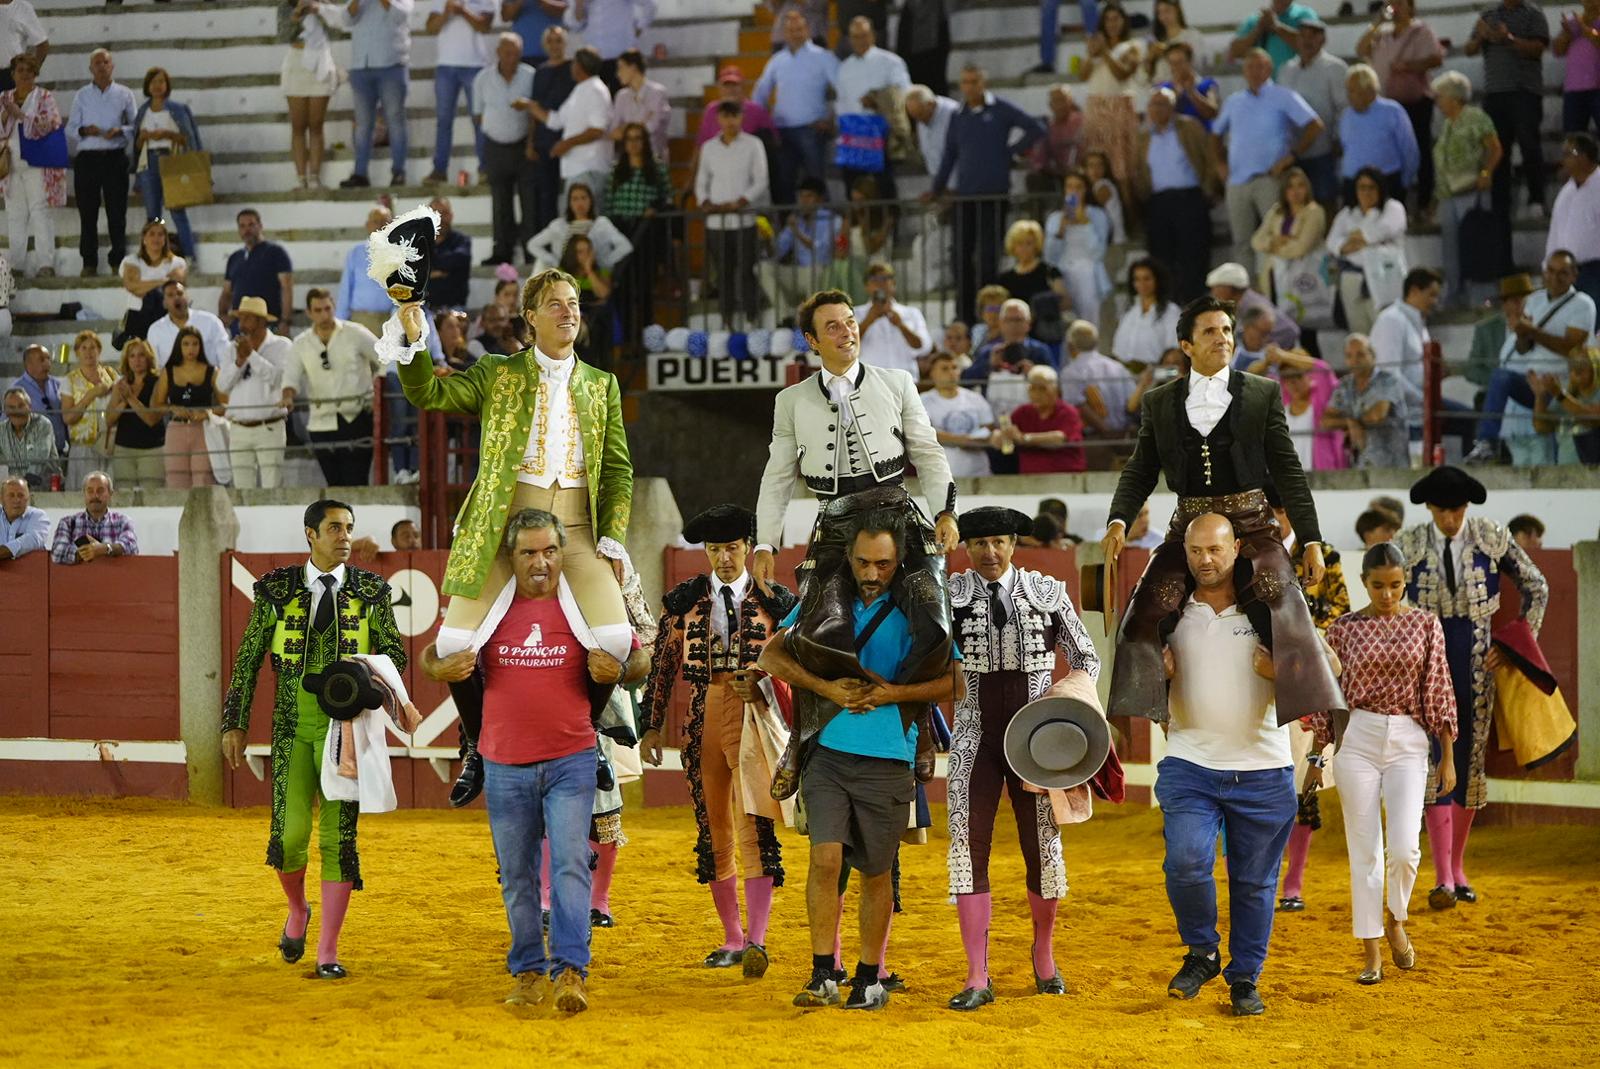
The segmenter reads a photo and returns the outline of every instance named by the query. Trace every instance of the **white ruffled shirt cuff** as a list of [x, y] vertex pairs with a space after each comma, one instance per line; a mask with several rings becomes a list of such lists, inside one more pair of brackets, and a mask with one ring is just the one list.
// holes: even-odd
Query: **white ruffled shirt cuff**
[[403, 325], [399, 322], [398, 309], [385, 322], [382, 334], [375, 346], [375, 354], [384, 365], [410, 364], [417, 354], [428, 349], [431, 327], [426, 316], [423, 317], [423, 331], [415, 343], [406, 343]]
[[599, 553], [609, 559], [619, 561], [628, 561], [629, 559], [626, 549], [617, 541], [609, 537], [601, 537], [596, 544]]

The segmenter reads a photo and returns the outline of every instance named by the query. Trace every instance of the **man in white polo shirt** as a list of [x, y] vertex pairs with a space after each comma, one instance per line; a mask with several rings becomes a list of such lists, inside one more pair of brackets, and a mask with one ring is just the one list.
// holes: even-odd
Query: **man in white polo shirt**
[[[1221, 972], [1228, 982], [1235, 1016], [1259, 1015], [1266, 1010], [1255, 988], [1272, 932], [1277, 875], [1297, 809], [1289, 736], [1276, 720], [1271, 654], [1236, 600], [1234, 572], [1239, 546], [1230, 520], [1212, 512], [1193, 519], [1185, 533], [1185, 547], [1194, 590], [1181, 609], [1163, 654], [1170, 683], [1167, 755], [1159, 764], [1155, 793], [1164, 817], [1166, 887], [1181, 937], [1189, 951], [1167, 990], [1172, 997], [1190, 999]], [[1225, 971], [1220, 960], [1214, 871], [1217, 839], [1225, 832], [1230, 905], [1229, 962]]]
[[596, 49], [585, 47], [575, 53], [571, 66], [574, 89], [554, 112], [531, 100], [522, 106], [553, 131], [562, 135], [550, 152], [561, 160], [562, 202], [571, 186], [580, 183], [587, 185], [591, 191], [596, 217], [603, 213], [603, 202], [612, 166], [612, 142], [606, 133], [611, 123], [612, 98], [605, 82], [599, 77], [602, 61]]
[[861, 345], [860, 358], [869, 365], [904, 370], [916, 381], [921, 379], [920, 359], [931, 353], [932, 337], [922, 312], [895, 300], [896, 281], [894, 268], [886, 262], [873, 262], [868, 267], [865, 283], [870, 299], [855, 309], [855, 315], [860, 325]]

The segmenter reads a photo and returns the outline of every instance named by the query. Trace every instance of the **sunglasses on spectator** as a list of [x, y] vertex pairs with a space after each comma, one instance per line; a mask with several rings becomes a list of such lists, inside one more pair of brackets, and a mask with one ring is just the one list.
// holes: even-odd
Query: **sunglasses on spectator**
[[324, 370], [331, 370], [331, 365], [328, 350], [325, 349], [321, 351], [320, 356], [321, 363]]

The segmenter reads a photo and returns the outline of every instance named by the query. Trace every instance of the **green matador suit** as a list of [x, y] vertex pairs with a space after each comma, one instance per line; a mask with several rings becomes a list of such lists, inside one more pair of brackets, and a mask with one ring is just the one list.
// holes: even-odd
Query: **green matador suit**
[[335, 593], [335, 624], [321, 633], [311, 626], [312, 591], [306, 586], [306, 567], [302, 565], [269, 571], [254, 586], [255, 602], [238, 650], [222, 713], [222, 730], [247, 730], [259, 669], [269, 652], [277, 679], [272, 728], [272, 816], [266, 862], [281, 872], [297, 872], [307, 866], [313, 802], [319, 803], [318, 838], [321, 857], [321, 879], [362, 886], [356, 843], [358, 802], [323, 799], [319, 786], [325, 738], [331, 721], [301, 684], [305, 675], [318, 673], [342, 657], [355, 654], [387, 654], [401, 672], [406, 664], [405, 643], [392, 614], [389, 585], [376, 574], [346, 565], [345, 577]]
[[[491, 603], [511, 571], [504, 557], [502, 583], [489, 584], [509, 515], [518, 496], [520, 468], [531, 447], [530, 435], [543, 432], [544, 421], [534, 424], [544, 385], [534, 349], [507, 356], [485, 356], [465, 372], [437, 377], [428, 358], [415, 358], [397, 368], [407, 397], [416, 407], [479, 415], [481, 422], [480, 470], [460, 513], [442, 588], [447, 595]], [[606, 538], [620, 545], [625, 537], [631, 511], [632, 468], [621, 410], [620, 388], [614, 375], [575, 360], [568, 393], [581, 432], [587, 509], [581, 524], [568, 524], [569, 558], [574, 556], [574, 533], [587, 543], [588, 557], [593, 560], [597, 543]], [[619, 623], [626, 620], [619, 588], [614, 577], [610, 578]], [[593, 627], [597, 622], [585, 604], [585, 618]], [[573, 583], [581, 604], [584, 599], [579, 584]]]
[[[621, 558], [631, 510], [633, 475], [616, 376], [575, 359], [556, 361], [533, 348], [508, 356], [485, 356], [464, 372], [441, 377], [421, 352], [397, 367], [406, 396], [416, 407], [479, 415], [481, 428], [479, 472], [458, 515], [442, 588], [450, 597], [437, 642], [440, 655], [479, 645], [487, 636], [473, 638], [512, 575], [509, 556], [501, 547], [510, 514], [526, 507], [554, 513], [566, 530], [563, 571], [586, 621], [602, 646], [625, 658], [632, 631], [611, 561]], [[475, 761], [475, 745], [481, 725], [481, 679], [474, 677], [450, 687], [461, 723], [463, 757]], [[463, 780], [481, 782], [481, 766], [463, 765]], [[452, 804], [465, 804], [477, 791], [459, 787]]]

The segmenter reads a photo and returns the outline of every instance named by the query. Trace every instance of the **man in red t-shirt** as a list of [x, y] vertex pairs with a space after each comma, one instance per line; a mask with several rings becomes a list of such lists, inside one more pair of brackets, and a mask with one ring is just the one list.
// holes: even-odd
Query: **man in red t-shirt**
[[[554, 981], [556, 1006], [567, 1013], [584, 1010], [588, 1003], [584, 980], [590, 959], [588, 834], [596, 784], [596, 735], [592, 717], [613, 685], [640, 682], [648, 672], [650, 657], [636, 642], [626, 665], [596, 646], [586, 647], [580, 635], [593, 639], [581, 619], [570, 619], [560, 596], [562, 552], [567, 538], [559, 519], [547, 512], [525, 508], [509, 518], [505, 538], [517, 587], [505, 614], [479, 654], [467, 650], [440, 660], [431, 645], [422, 655], [423, 670], [433, 678], [456, 683], [481, 670], [484, 690], [483, 723], [477, 747], [485, 761], [485, 795], [512, 939], [507, 966], [518, 982], [506, 1003], [525, 1007], [543, 1001], [545, 974]], [[551, 920], [546, 954], [538, 878], [541, 840], [548, 840], [551, 853]]]

